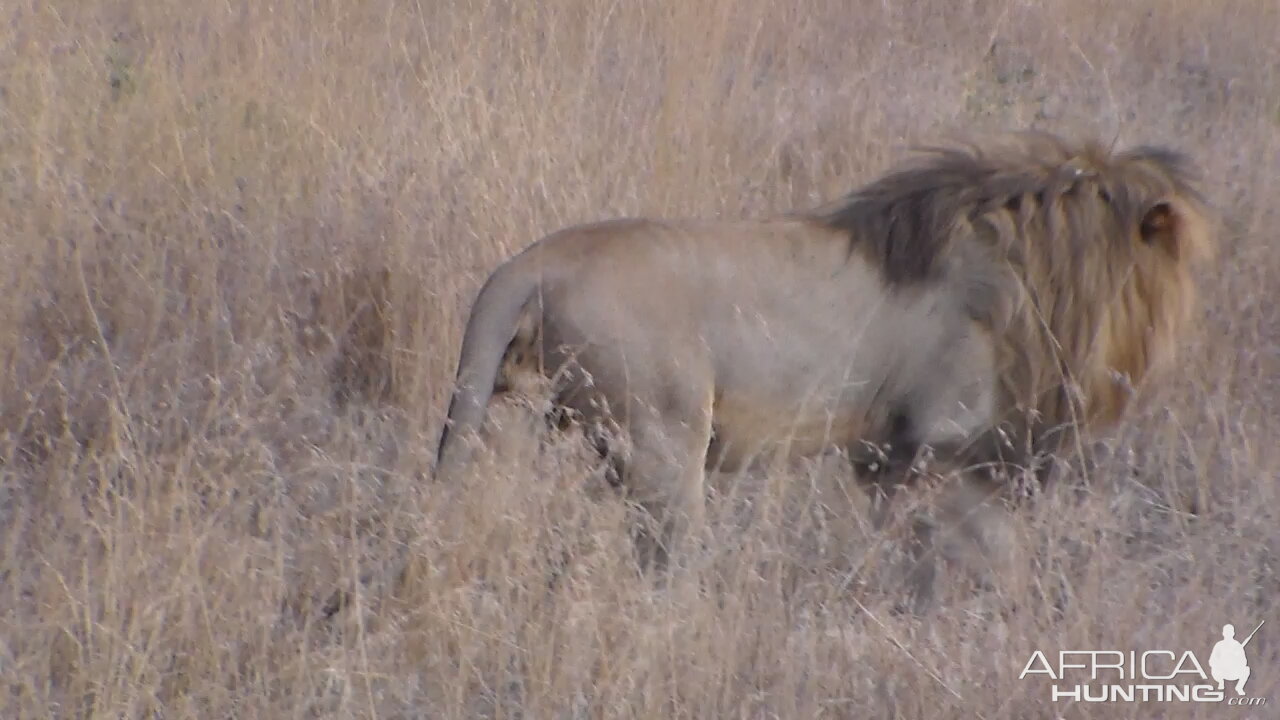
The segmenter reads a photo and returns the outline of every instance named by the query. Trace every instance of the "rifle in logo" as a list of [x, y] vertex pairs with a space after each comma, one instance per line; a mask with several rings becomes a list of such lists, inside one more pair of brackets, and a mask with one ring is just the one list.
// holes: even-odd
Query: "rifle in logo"
[[1242, 646], [1246, 646], [1252, 638], [1265, 623], [1264, 619], [1255, 629], [1242, 643]]

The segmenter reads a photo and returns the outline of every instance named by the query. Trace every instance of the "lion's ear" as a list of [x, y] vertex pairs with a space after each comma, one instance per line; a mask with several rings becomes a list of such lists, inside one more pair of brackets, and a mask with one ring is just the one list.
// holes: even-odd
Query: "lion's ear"
[[1149, 208], [1142, 218], [1140, 225], [1140, 237], [1145, 244], [1162, 248], [1176, 258], [1178, 254], [1177, 227], [1179, 219], [1171, 204], [1166, 201], [1161, 201]]

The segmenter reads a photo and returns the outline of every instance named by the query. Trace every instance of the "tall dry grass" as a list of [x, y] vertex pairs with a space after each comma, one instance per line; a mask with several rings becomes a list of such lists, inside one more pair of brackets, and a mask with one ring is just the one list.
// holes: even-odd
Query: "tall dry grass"
[[[1275, 200], [1280, 194], [1280, 7], [1272, 0], [1107, 3], [1100, 0], [909, 2], [421, 2], [19, 2], [0, 10], [0, 717], [867, 717], [1274, 717], [1280, 678], [1278, 455], [1280, 352]], [[994, 588], [946, 584], [936, 612], [922, 619], [893, 613], [899, 542], [867, 531], [859, 548], [833, 547], [810, 489], [840, 476], [823, 464], [778, 471], [713, 499], [720, 548], [662, 589], [635, 573], [620, 499], [595, 489], [568, 441], [539, 445], [526, 414], [499, 412], [501, 444], [471, 484], [446, 490], [424, 483], [467, 304], [488, 268], [541, 234], [565, 224], [621, 214], [758, 216], [827, 199], [878, 174], [910, 144], [953, 130], [1026, 126], [1179, 146], [1201, 161], [1229, 223], [1217, 271], [1206, 279], [1206, 320], [1165, 400], [1115, 436], [1109, 461], [1019, 514], [1014, 530], [1022, 551]], [[1189, 648], [1205, 658], [1222, 622], [1246, 626], [1271, 620], [1248, 648], [1261, 708], [1049, 704], [1046, 682], [1017, 678], [1032, 650]], [[325, 620], [317, 609], [330, 592], [406, 553], [414, 560], [401, 587], [357, 594], [350, 610]]]

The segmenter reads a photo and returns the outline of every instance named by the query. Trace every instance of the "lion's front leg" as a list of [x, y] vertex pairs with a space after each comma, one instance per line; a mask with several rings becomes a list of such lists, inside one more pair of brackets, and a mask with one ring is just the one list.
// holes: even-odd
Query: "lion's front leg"
[[908, 598], [906, 604], [915, 614], [924, 614], [932, 604], [937, 580], [937, 552], [934, 521], [913, 503], [904, 504], [901, 500], [913, 471], [909, 462], [905, 465], [891, 465], [887, 467], [855, 467], [855, 474], [860, 486], [868, 493], [871, 526], [880, 533], [901, 523], [909, 524], [907, 536], [907, 562], [902, 572]]
[[909, 553], [910, 560], [906, 574], [910, 608], [917, 614], [925, 613], [933, 605], [939, 574], [939, 562], [945, 559], [948, 564], [962, 571], [981, 587], [995, 587], [1011, 566], [1008, 516], [999, 502], [998, 489], [983, 472], [969, 468], [942, 468], [928, 472], [928, 483], [919, 483], [923, 504], [910, 512], [911, 534]]
[[934, 521], [918, 508], [902, 507], [901, 497], [908, 486], [918, 486], [931, 456], [930, 450], [919, 441], [916, 423], [908, 413], [901, 412], [891, 414], [882, 433], [880, 442], [862, 442], [850, 451], [858, 483], [869, 495], [871, 525], [879, 532], [900, 522], [909, 523], [908, 561], [904, 571], [904, 578], [909, 599], [906, 604], [915, 613], [922, 614], [932, 605], [937, 581], [937, 551]]

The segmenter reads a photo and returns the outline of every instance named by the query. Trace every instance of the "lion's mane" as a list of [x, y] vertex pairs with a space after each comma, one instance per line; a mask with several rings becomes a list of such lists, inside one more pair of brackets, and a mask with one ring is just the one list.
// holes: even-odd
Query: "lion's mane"
[[849, 249], [878, 266], [887, 286], [898, 293], [946, 282], [996, 342], [1000, 385], [999, 410], [1005, 422], [998, 445], [1022, 444], [1021, 450], [1055, 450], [1074, 437], [1076, 429], [1115, 422], [1144, 383], [1158, 374], [1188, 330], [1196, 292], [1191, 265], [1212, 255], [1213, 213], [1197, 186], [1198, 179], [1188, 158], [1166, 148], [1143, 146], [1115, 154], [1096, 142], [1076, 144], [1046, 133], [1019, 133], [989, 142], [927, 149], [923, 157], [810, 214], [819, 223], [848, 232]]

